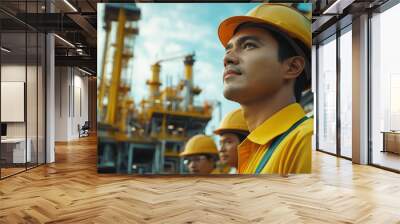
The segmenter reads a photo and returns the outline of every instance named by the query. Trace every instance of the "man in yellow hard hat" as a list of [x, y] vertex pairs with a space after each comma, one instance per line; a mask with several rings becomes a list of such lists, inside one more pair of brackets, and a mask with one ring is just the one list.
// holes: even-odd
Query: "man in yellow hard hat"
[[196, 135], [189, 139], [185, 146], [184, 151], [179, 155], [184, 158], [184, 162], [187, 166], [190, 173], [195, 174], [203, 175], [212, 174], [215, 168], [216, 161], [218, 160], [218, 152], [217, 147], [215, 143], [211, 137], [204, 135], [200, 134]]
[[236, 16], [228, 18], [221, 23], [218, 30], [219, 39], [226, 50], [224, 61], [225, 70], [223, 76], [225, 98], [240, 103], [250, 132], [247, 138], [240, 145], [238, 149], [238, 173], [255, 174], [265, 174], [265, 173], [286, 175], [290, 173], [311, 173], [311, 137], [313, 133], [313, 120], [307, 118], [303, 109], [298, 103], [301, 98], [302, 91], [310, 82], [311, 28], [311, 22], [303, 15], [296, 10], [284, 4], [270, 4], [266, 3], [258, 6], [248, 12], [246, 16]]
[[237, 173], [238, 160], [237, 151], [238, 145], [246, 138], [249, 133], [246, 121], [245, 121], [242, 109], [240, 108], [228, 113], [221, 122], [219, 127], [213, 132], [220, 136], [220, 142], [219, 155], [222, 165], [226, 165], [223, 167], [228, 167], [228, 169], [223, 169], [222, 173], [226, 173], [233, 174]]

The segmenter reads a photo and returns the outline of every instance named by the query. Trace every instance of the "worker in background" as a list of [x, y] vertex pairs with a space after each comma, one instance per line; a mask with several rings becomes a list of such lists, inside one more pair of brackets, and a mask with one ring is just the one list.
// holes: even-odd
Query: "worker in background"
[[216, 162], [218, 159], [218, 152], [217, 147], [215, 143], [211, 137], [204, 135], [200, 134], [196, 135], [189, 139], [185, 146], [184, 151], [179, 155], [184, 158], [184, 162], [187, 166], [190, 173], [195, 174], [202, 175], [213, 174], [214, 170], [216, 167]]
[[239, 144], [245, 139], [249, 133], [246, 121], [245, 121], [242, 109], [239, 108], [230, 112], [225, 116], [220, 125], [214, 132], [216, 134], [220, 136], [220, 143], [219, 154], [221, 165], [220, 172], [223, 173], [233, 174], [237, 173], [238, 157], [238, 153], [237, 149]]
[[228, 18], [221, 23], [218, 30], [219, 38], [225, 49], [223, 81], [225, 98], [240, 103], [250, 132], [247, 138], [238, 147], [238, 171], [242, 174], [277, 174], [286, 175], [290, 173], [311, 173], [311, 139], [313, 132], [313, 121], [305, 116], [305, 112], [299, 103], [306, 84], [310, 83], [311, 23], [307, 18], [296, 10], [286, 5], [265, 3], [254, 8], [245, 16], [236, 16]]

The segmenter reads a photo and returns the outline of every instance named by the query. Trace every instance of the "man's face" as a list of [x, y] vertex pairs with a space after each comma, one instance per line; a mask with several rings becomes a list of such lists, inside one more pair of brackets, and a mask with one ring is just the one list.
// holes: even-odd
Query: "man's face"
[[224, 60], [224, 66], [225, 68], [223, 77], [224, 87], [224, 95], [227, 99], [244, 104], [248, 102], [256, 101], [272, 95], [281, 87], [284, 82], [282, 75], [283, 70], [283, 66], [278, 59], [278, 43], [270, 33], [264, 29], [253, 27], [241, 28], [231, 39], [227, 45]]
[[221, 147], [219, 151], [219, 155], [220, 159], [222, 162], [227, 164], [231, 167], [237, 167], [238, 161], [237, 148], [240, 143], [240, 141], [236, 134], [230, 133], [225, 133], [220, 136], [220, 143]]
[[194, 174], [198, 174], [203, 175], [209, 174], [213, 171], [214, 167], [214, 162], [210, 159], [209, 159], [204, 155], [193, 155], [185, 158], [186, 161], [185, 162], [188, 168], [190, 173]]

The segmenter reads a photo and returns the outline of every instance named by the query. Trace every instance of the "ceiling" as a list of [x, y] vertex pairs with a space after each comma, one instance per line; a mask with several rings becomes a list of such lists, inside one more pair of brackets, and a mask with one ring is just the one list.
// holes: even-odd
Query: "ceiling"
[[352, 19], [358, 16], [363, 13], [371, 12], [375, 10], [389, 1], [390, 0], [313, 0], [312, 32], [313, 36], [313, 43], [315, 44], [328, 37], [335, 33], [339, 28], [339, 30], [343, 28], [352, 23]]
[[[15, 58], [33, 54], [37, 51], [35, 36], [28, 33], [32, 32], [34, 33], [53, 32], [62, 38], [55, 38], [55, 44], [56, 64], [61, 66], [68, 65], [79, 66], [88, 70], [95, 74], [97, 66], [97, 3], [114, 2], [133, 2], [129, 0], [40, 0], [0, 0], [0, 27], [2, 31], [2, 45], [12, 49], [14, 53], [9, 54], [11, 60], [13, 55]], [[360, 13], [373, 9], [387, 2], [387, 0], [312, 0], [313, 7], [312, 24], [313, 39], [319, 36], [330, 35], [326, 32], [336, 32], [331, 28], [336, 25], [339, 20], [343, 20], [346, 16], [355, 16]], [[25, 50], [26, 40], [28, 44], [27, 50]], [[352, 18], [347, 18], [350, 22]], [[330, 27], [332, 31], [328, 31]]]
[[57, 34], [55, 41], [56, 66], [70, 65], [80, 67], [96, 75], [97, 41], [97, 12], [96, 4], [99, 2], [106, 2], [108, 1], [85, 0], [36, 0], [32, 1], [28, 0], [0, 0], [0, 27], [2, 31], [2, 45], [12, 50], [7, 56], [8, 60], [13, 61], [19, 61], [24, 60], [26, 55], [30, 58], [34, 57], [43, 46], [42, 44], [37, 45], [36, 35], [46, 32], [49, 32]]

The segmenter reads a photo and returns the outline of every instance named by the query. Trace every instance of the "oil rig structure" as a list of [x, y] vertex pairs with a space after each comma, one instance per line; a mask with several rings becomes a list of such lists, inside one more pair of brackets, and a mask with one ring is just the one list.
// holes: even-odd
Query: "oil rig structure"
[[[98, 87], [98, 158], [97, 165], [99, 173], [178, 174], [187, 172], [182, 159], [178, 155], [183, 149], [185, 142], [192, 136], [204, 132], [207, 124], [211, 119], [214, 106], [205, 100], [201, 105], [195, 105], [194, 98], [201, 93], [202, 89], [193, 83], [193, 66], [195, 62], [195, 53], [191, 53], [173, 56], [158, 60], [150, 66], [151, 77], [146, 82], [149, 95], [139, 102], [134, 102], [131, 89], [136, 87], [132, 79], [133, 60], [135, 56], [134, 51], [134, 41], [139, 32], [137, 24], [140, 19], [140, 9], [132, 4], [105, 4], [104, 29], [106, 33]], [[171, 83], [162, 88], [163, 84], [160, 79], [162, 63], [179, 59], [183, 61], [183, 69], [184, 77], [174, 87]], [[111, 45], [111, 34], [115, 40]]]

